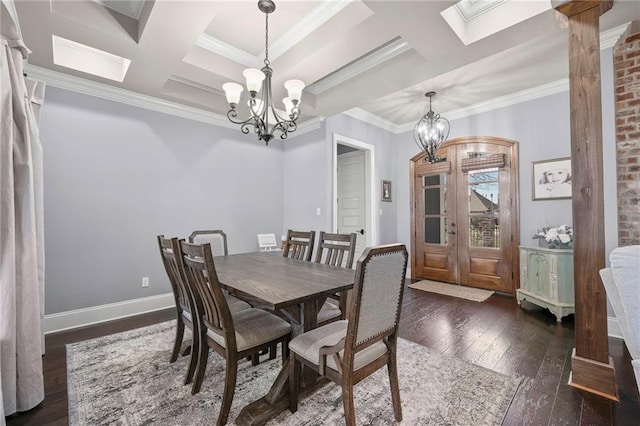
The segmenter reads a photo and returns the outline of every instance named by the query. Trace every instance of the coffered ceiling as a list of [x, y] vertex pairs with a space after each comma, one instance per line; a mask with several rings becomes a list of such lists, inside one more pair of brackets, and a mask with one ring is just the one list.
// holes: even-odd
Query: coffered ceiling
[[[279, 0], [269, 19], [269, 54], [273, 71], [274, 99], [285, 97], [284, 81], [294, 78], [307, 83], [302, 99], [303, 121], [319, 116], [327, 116], [346, 111], [364, 115], [396, 128], [410, 126], [425, 112], [425, 91], [436, 90], [433, 106], [437, 112], [451, 112], [568, 78], [568, 30], [559, 28], [554, 10], [543, 0], [508, 0], [460, 26], [473, 41], [465, 44], [440, 13], [454, 5], [453, 1], [407, 1], [349, 0], [299, 1]], [[44, 69], [70, 75], [201, 110], [206, 114], [224, 116], [228, 108], [222, 87], [227, 80], [244, 84], [242, 72], [247, 67], [261, 67], [264, 58], [265, 20], [255, 1], [164, 1], [75, 0], [15, 1], [25, 43], [32, 51], [28, 61], [33, 70]], [[53, 36], [130, 60], [129, 68], [114, 65], [124, 76], [122, 82], [94, 75], [54, 63]], [[614, 1], [614, 7], [600, 18], [600, 28], [606, 34], [619, 34], [627, 23], [640, 19], [640, 1]], [[546, 10], [511, 26], [504, 22], [512, 13], [504, 13], [503, 4], [520, 9], [530, 3], [547, 5]], [[485, 28], [505, 28], [493, 34], [483, 36]], [[471, 0], [470, 3], [481, 3], [487, 0]]]

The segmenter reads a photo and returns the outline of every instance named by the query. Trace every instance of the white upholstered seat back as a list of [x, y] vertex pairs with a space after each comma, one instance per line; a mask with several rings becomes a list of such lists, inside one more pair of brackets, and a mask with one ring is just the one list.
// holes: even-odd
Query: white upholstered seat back
[[202, 230], [200, 231], [194, 231], [189, 238], [189, 243], [201, 245], [207, 243], [211, 244], [212, 256], [222, 256], [228, 254], [227, 245], [227, 236], [222, 230]]
[[356, 346], [372, 338], [395, 328], [400, 306], [406, 270], [407, 258], [407, 252], [403, 245], [398, 245], [396, 250], [373, 255], [362, 265], [364, 272], [362, 283], [362, 294], [358, 308], [359, 313]]

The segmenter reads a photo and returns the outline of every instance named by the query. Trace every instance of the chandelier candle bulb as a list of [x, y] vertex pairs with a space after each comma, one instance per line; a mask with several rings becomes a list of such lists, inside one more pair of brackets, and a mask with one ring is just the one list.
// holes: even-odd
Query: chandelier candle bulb
[[290, 117], [293, 115], [293, 111], [294, 105], [293, 101], [290, 97], [286, 97], [284, 98], [283, 99], [283, 104], [284, 104], [287, 115]]
[[223, 85], [223, 89], [226, 95], [227, 101], [233, 109], [239, 103], [241, 95], [244, 89], [241, 85], [237, 83], [230, 82]]
[[265, 78], [265, 74], [261, 71], [257, 69], [250, 68], [243, 71], [243, 75], [245, 78], [248, 91], [251, 93], [252, 97], [254, 97], [256, 93], [260, 91], [262, 83]]
[[302, 90], [304, 89], [305, 85], [301, 80], [289, 80], [284, 83], [284, 85], [288, 92], [288, 97], [293, 101], [295, 106], [299, 101], [300, 102], [302, 94]]

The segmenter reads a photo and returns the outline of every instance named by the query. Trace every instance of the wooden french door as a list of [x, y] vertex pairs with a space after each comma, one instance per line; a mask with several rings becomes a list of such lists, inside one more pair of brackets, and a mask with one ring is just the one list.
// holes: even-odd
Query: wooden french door
[[466, 137], [447, 141], [438, 151], [443, 161], [435, 163], [426, 162], [424, 152], [411, 159], [412, 189], [412, 278], [422, 278], [483, 288], [514, 294], [518, 278], [518, 196], [517, 145], [514, 141], [491, 137]]

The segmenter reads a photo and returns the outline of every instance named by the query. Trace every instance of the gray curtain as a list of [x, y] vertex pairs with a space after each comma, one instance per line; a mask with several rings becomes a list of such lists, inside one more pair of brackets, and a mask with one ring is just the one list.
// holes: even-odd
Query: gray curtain
[[4, 416], [33, 408], [44, 399], [42, 363], [43, 343], [42, 326], [44, 295], [44, 263], [42, 189], [42, 147], [38, 135], [37, 115], [44, 93], [44, 84], [23, 78], [23, 62], [29, 51], [22, 41], [13, 0], [0, 0], [0, 191], [0, 390], [3, 403], [0, 407], [0, 417], [4, 424]]

